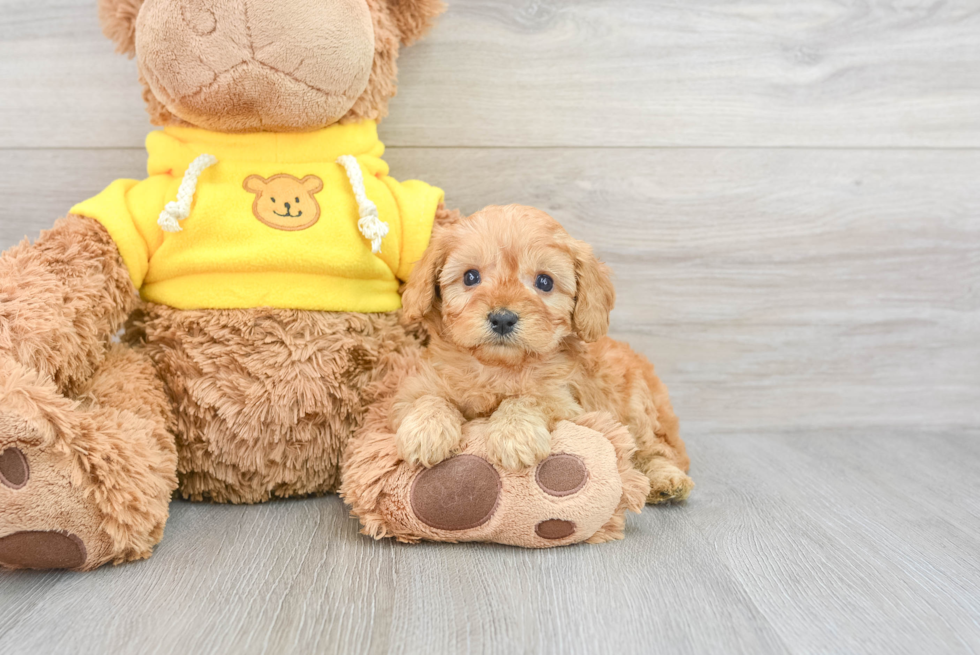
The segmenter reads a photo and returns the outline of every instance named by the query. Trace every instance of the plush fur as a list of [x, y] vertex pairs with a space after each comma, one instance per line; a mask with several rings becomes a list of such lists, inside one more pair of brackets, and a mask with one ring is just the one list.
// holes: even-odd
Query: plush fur
[[25, 366], [51, 378], [61, 392], [70, 394], [92, 375], [105, 357], [107, 335], [112, 334], [139, 302], [136, 291], [114, 243], [102, 225], [74, 215], [58, 221], [32, 245], [27, 240], [5, 252], [0, 259], [0, 351]]
[[[427, 253], [414, 270], [404, 294], [404, 320], [424, 322], [432, 337], [418, 372], [400, 384], [393, 403], [390, 428], [396, 432], [398, 452], [407, 462], [430, 467], [461, 450], [463, 422], [488, 417], [487, 438], [490, 459], [511, 472], [535, 464], [551, 452], [550, 433], [558, 422], [592, 411], [609, 411], [629, 427], [639, 446], [633, 462], [651, 478], [651, 502], [685, 499], [694, 485], [684, 472], [690, 464], [665, 387], [646, 358], [605, 336], [615, 295], [607, 267], [596, 259], [588, 245], [571, 238], [555, 219], [534, 208], [513, 205], [487, 208], [435, 235]], [[492, 330], [490, 317], [503, 309], [518, 316], [512, 332], [501, 335]], [[542, 274], [548, 282], [543, 289], [535, 285]]]
[[131, 323], [126, 340], [143, 344], [170, 392], [175, 407], [181, 495], [188, 499], [240, 503], [252, 503], [282, 497], [334, 492], [339, 487], [340, 459], [348, 438], [363, 421], [363, 409], [372, 399], [369, 385], [403, 363], [403, 356], [420, 350], [421, 331], [403, 329], [396, 314], [329, 313], [271, 309], [181, 311], [159, 305], [148, 305]]

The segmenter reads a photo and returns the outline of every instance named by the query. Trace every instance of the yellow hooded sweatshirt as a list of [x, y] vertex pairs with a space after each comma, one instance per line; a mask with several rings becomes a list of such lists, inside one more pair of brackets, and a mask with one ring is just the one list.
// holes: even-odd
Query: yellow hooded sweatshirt
[[263, 133], [234, 135], [181, 127], [168, 127], [147, 136], [148, 180], [116, 180], [103, 193], [72, 208], [72, 213], [92, 218], [103, 224], [116, 243], [133, 282], [145, 300], [181, 309], [274, 307], [326, 311], [387, 312], [400, 308], [399, 280], [405, 280], [427, 246], [442, 191], [417, 180], [400, 183], [390, 177], [374, 121], [336, 125], [311, 133]]

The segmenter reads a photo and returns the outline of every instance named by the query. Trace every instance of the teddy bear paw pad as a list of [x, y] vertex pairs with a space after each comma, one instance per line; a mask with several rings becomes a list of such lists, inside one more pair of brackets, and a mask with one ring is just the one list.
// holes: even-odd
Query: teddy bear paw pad
[[86, 562], [87, 554], [85, 546], [80, 538], [67, 532], [45, 531], [21, 531], [0, 538], [0, 566], [16, 569], [73, 569], [81, 567]]
[[501, 479], [495, 468], [482, 458], [474, 455], [463, 454], [449, 459], [419, 474], [414, 481], [410, 495], [412, 508], [417, 518], [428, 526], [441, 530], [465, 530], [478, 527], [488, 522], [497, 510], [501, 489]]

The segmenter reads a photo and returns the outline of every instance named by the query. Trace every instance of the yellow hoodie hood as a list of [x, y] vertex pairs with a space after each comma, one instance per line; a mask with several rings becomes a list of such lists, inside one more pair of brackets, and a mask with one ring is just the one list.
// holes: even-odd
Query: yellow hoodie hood
[[427, 246], [442, 191], [417, 180], [400, 183], [390, 177], [374, 121], [335, 126], [310, 133], [263, 133], [236, 135], [173, 126], [149, 134], [146, 141], [149, 177], [145, 180], [117, 180], [98, 196], [72, 207], [71, 213], [93, 218], [104, 225], [116, 243], [134, 283], [145, 300], [181, 309], [273, 307], [327, 311], [386, 312], [400, 308], [399, 280], [405, 280]]

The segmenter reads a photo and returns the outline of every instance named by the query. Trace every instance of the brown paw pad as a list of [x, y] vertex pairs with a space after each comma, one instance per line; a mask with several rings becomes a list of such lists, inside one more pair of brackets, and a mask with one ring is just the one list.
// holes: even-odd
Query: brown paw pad
[[26, 485], [30, 477], [30, 473], [27, 459], [21, 450], [15, 447], [10, 447], [0, 453], [0, 484], [13, 489], [20, 489]]
[[588, 479], [588, 471], [582, 459], [574, 455], [561, 453], [549, 456], [539, 464], [535, 474], [535, 478], [538, 485], [547, 494], [557, 497], [564, 497], [574, 494], [584, 487]]
[[77, 536], [64, 532], [34, 531], [23, 531], [0, 538], [0, 566], [17, 569], [73, 569], [83, 566], [87, 555], [85, 545]]
[[552, 540], [558, 540], [566, 538], [574, 534], [576, 527], [574, 523], [570, 521], [558, 519], [551, 519], [539, 522], [535, 528], [535, 533], [542, 538]]
[[419, 520], [431, 527], [442, 530], [464, 530], [478, 527], [490, 520], [497, 508], [501, 489], [500, 475], [488, 462], [474, 455], [460, 455], [444, 461], [432, 468], [424, 471], [416, 477], [411, 490], [412, 509]]

